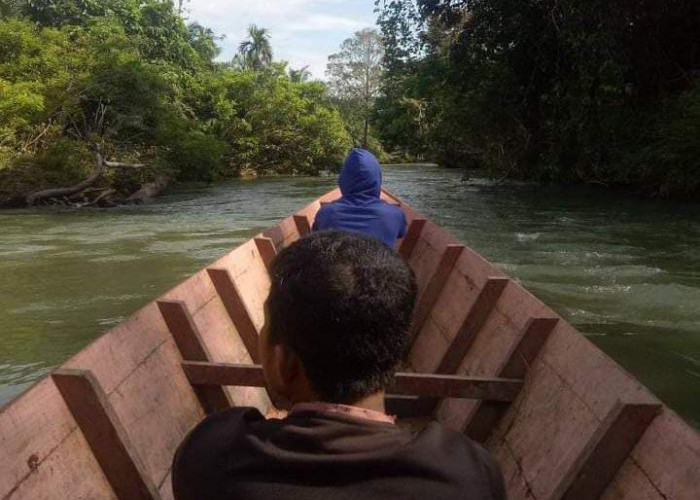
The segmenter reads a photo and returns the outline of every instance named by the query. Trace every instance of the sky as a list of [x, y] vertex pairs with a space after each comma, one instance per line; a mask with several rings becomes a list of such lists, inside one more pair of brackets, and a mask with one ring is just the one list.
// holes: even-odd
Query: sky
[[275, 60], [287, 60], [292, 68], [298, 69], [307, 65], [315, 78], [323, 79], [328, 56], [338, 51], [341, 42], [363, 28], [375, 26], [374, 0], [192, 0], [186, 5], [188, 21], [195, 21], [206, 27], [213, 29], [217, 35], [225, 35], [225, 39], [219, 43], [222, 48], [221, 60], [232, 60], [240, 42], [246, 38], [247, 27], [252, 24], [269, 29]]

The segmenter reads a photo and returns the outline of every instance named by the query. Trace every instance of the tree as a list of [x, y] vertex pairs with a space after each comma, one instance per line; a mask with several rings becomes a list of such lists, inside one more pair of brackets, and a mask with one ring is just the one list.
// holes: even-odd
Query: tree
[[289, 76], [292, 82], [297, 83], [302, 83], [306, 82], [310, 79], [312, 75], [308, 68], [310, 67], [308, 65], [299, 69], [295, 69], [289, 68]]
[[352, 142], [323, 82], [303, 82], [309, 74], [303, 67], [288, 78], [286, 63], [273, 63], [268, 32], [252, 27], [250, 43], [239, 56], [240, 68], [212, 62], [218, 51], [213, 31], [197, 24], [185, 25], [173, 2], [161, 0], [16, 0], [26, 8], [19, 11], [0, 9], [0, 26], [0, 206], [37, 204], [104, 205], [155, 195], [171, 180], [209, 181], [246, 172], [314, 173], [337, 166]]
[[270, 35], [268, 30], [264, 28], [258, 28], [254, 23], [248, 27], [248, 38], [239, 45], [239, 63], [242, 62], [247, 68], [258, 71], [270, 65], [273, 59], [273, 53], [270, 41]]
[[373, 29], [364, 29], [342, 43], [339, 52], [330, 56], [326, 72], [329, 79], [329, 86], [332, 94], [346, 106], [356, 110], [362, 118], [363, 124], [363, 146], [367, 147], [369, 140], [369, 124], [375, 100], [381, 88], [382, 74], [382, 62], [384, 51], [382, 40], [378, 32]]
[[212, 30], [201, 25], [195, 22], [188, 25], [188, 33], [189, 43], [202, 58], [207, 61], [210, 61], [214, 59], [220, 54], [221, 50], [216, 43], [218, 40], [222, 40], [225, 36], [216, 36]]

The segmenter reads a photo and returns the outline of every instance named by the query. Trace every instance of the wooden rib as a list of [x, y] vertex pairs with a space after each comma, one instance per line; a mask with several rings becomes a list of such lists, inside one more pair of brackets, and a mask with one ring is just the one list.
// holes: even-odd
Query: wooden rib
[[[157, 304], [160, 311], [183, 359], [187, 361], [211, 361], [211, 357], [201, 335], [188, 310], [185, 303], [181, 301], [158, 301]], [[220, 387], [195, 387], [194, 390], [204, 410], [208, 414], [233, 407], [233, 403], [225, 390]]]
[[[495, 375], [498, 377], [523, 379], [529, 367], [533, 363], [549, 336], [559, 322], [559, 318], [539, 317], [530, 319], [508, 354], [502, 366]], [[509, 404], [500, 402], [480, 402], [467, 423], [464, 431], [467, 436], [479, 442], [484, 442], [489, 436], [507, 409]]]
[[218, 386], [266, 387], [266, 383], [263, 371], [261, 365], [254, 364], [252, 365], [221, 363], [191, 362], [183, 362], [182, 366], [188, 378], [193, 385]]
[[559, 318], [551, 317], [536, 317], [530, 319], [526, 325], [516, 345], [512, 348], [507, 357], [504, 366], [498, 371], [497, 376], [501, 377], [516, 378], [524, 378], [529, 368], [536, 358], [552, 332], [559, 322]]
[[470, 377], [451, 375], [404, 373], [397, 373], [392, 384], [386, 391], [391, 394], [423, 396], [430, 397], [476, 399], [494, 401], [513, 401], [522, 387], [522, 380], [482, 377]]
[[256, 237], [254, 241], [262, 259], [266, 267], [269, 270], [271, 264], [277, 254], [274, 244], [271, 238], [265, 237]]
[[106, 395], [90, 371], [60, 369], [53, 372], [51, 376], [104, 473], [117, 498], [121, 500], [154, 500], [160, 498], [157, 489], [148, 476], [144, 467], [129, 440], [125, 430], [119, 420]]
[[[407, 395], [446, 398], [455, 398], [478, 399], [493, 401], [512, 401], [517, 395], [522, 386], [522, 380], [478, 377], [468, 377], [448, 375], [405, 373], [397, 373], [387, 392], [393, 395]], [[198, 362], [186, 362], [181, 365], [192, 385], [236, 386], [265, 387], [265, 380], [262, 368], [258, 365], [250, 365]]]
[[307, 215], [294, 214], [293, 219], [300, 237], [305, 236], [311, 232], [311, 228]]
[[599, 498], [612, 481], [621, 466], [662, 408], [660, 404], [625, 404], [618, 402], [607, 415], [569, 469], [562, 477], [549, 500], [583, 500]]
[[495, 307], [504, 290], [510, 281], [508, 278], [490, 277], [487, 281], [471, 308], [458, 332], [436, 370], [437, 373], [448, 374], [456, 372], [478, 335], [489, 316]]
[[227, 311], [253, 362], [258, 364], [259, 358], [258, 343], [259, 333], [251, 318], [250, 312], [244, 302], [241, 294], [231, 276], [228, 270], [209, 268], [207, 271], [213, 283], [215, 288]]
[[410, 258], [419, 240], [424, 227], [425, 227], [427, 220], [422, 218], [416, 218], [411, 221], [406, 234], [402, 242], [398, 253], [406, 260]]
[[433, 307], [437, 301], [441, 293], [443, 288], [462, 253], [465, 249], [465, 245], [448, 245], [443, 254], [434, 273], [420, 297], [416, 307], [412, 326], [412, 330], [414, 337], [419, 334]]

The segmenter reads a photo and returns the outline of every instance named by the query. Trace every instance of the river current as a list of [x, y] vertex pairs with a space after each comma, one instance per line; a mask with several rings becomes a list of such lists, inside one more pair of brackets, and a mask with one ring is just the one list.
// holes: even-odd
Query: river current
[[[461, 172], [429, 166], [412, 165], [385, 167], [385, 185], [516, 279], [568, 320], [694, 426], [700, 427], [700, 205], [624, 198], [595, 188], [545, 187], [527, 184], [496, 184], [482, 179], [465, 180]], [[107, 210], [28, 210], [0, 212], [0, 405], [4, 404], [105, 331], [194, 272], [333, 187], [334, 177], [294, 178], [277, 177], [250, 181], [236, 180], [209, 187], [181, 187], [150, 204]]]

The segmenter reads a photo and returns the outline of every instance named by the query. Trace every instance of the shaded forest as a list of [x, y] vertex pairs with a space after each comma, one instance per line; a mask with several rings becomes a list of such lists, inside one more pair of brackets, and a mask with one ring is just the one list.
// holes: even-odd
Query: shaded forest
[[698, 195], [700, 186], [700, 3], [694, 0], [574, 0], [563, 2], [552, 0], [376, 0], [376, 4], [386, 52], [384, 84], [374, 112], [374, 126], [385, 147], [408, 158], [428, 158], [449, 166], [464, 166], [483, 169], [496, 178], [593, 183], [631, 188], [648, 195]]

